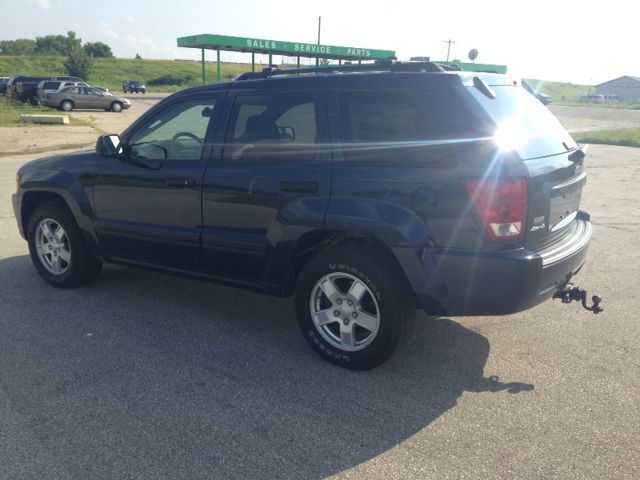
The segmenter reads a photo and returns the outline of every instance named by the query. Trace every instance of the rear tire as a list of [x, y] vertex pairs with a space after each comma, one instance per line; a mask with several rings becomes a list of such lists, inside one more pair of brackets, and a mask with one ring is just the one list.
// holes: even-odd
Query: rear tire
[[92, 280], [100, 271], [102, 264], [89, 251], [81, 232], [74, 219], [65, 207], [59, 202], [52, 201], [44, 203], [36, 207], [29, 219], [27, 227], [27, 240], [32, 261], [36, 269], [43, 279], [54, 286], [62, 288], [70, 288], [85, 284]]
[[415, 298], [395, 265], [378, 251], [341, 247], [321, 253], [306, 264], [298, 278], [295, 296], [296, 311], [301, 332], [308, 343], [322, 358], [338, 366], [355, 370], [367, 370], [382, 364], [393, 354], [402, 338], [410, 334], [415, 318]]
[[61, 110], [67, 112], [69, 112], [73, 110], [74, 106], [73, 102], [69, 100], [65, 100], [61, 102], [60, 107]]

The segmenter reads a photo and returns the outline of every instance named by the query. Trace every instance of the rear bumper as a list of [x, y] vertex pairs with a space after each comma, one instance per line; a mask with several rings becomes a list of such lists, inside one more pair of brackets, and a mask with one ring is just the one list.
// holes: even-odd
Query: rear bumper
[[[419, 305], [429, 313], [453, 316], [504, 315], [526, 310], [551, 298], [555, 292], [563, 288], [580, 269], [584, 263], [593, 230], [587, 213], [579, 212], [570, 232], [557, 242], [537, 252], [526, 249], [512, 251], [479, 254], [475, 252], [444, 250], [433, 250], [421, 253], [421, 268], [409, 267], [408, 278], [416, 294]], [[405, 255], [401, 263], [407, 272], [406, 261], [409, 257]], [[416, 277], [418, 269], [422, 274], [422, 279]]]

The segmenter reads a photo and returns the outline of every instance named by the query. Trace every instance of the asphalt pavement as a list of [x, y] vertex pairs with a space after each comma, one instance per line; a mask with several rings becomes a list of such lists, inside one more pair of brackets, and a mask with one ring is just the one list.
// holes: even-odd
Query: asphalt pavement
[[575, 306], [550, 301], [529, 311], [504, 317], [428, 318], [420, 313], [414, 335], [407, 345], [382, 367], [366, 372], [346, 371], [325, 363], [310, 350], [299, 333], [290, 299], [278, 299], [210, 284], [119, 267], [107, 267], [89, 287], [59, 291], [41, 280], [31, 264], [26, 244], [19, 236], [9, 201], [17, 168], [33, 156], [0, 157], [0, 479], [258, 479], [335, 477], [362, 479], [416, 478], [525, 479], [640, 479], [640, 327], [638, 321], [640, 274], [640, 149], [591, 146], [586, 161], [589, 177], [581, 206], [592, 214], [595, 233], [588, 260], [576, 282], [603, 297], [605, 312], [598, 317]]

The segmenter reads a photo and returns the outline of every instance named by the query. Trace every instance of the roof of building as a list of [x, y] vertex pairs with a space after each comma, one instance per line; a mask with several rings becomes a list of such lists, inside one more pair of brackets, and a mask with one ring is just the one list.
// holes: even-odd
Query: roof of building
[[630, 79], [635, 81], [640, 82], [640, 77], [638, 76], [630, 76], [626, 75], [628, 76], [622, 76], [596, 85], [597, 86], [601, 86], [618, 80], [625, 79]]
[[177, 38], [178, 47], [247, 52], [317, 58], [353, 60], [395, 59], [395, 51], [341, 46], [314, 44], [264, 39], [205, 34]]

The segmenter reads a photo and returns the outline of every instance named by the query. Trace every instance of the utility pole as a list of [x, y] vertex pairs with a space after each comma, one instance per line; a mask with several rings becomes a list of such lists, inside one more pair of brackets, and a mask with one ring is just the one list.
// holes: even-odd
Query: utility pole
[[[321, 26], [321, 16], [319, 16], [318, 21], [318, 39], [317, 44], [320, 45]], [[320, 66], [319, 65], [319, 57], [316, 57], [316, 67]]]
[[457, 42], [451, 39], [447, 40], [442, 42], [448, 44], [447, 55], [447, 59], [445, 60], [449, 61], [451, 44], [456, 44]]

